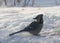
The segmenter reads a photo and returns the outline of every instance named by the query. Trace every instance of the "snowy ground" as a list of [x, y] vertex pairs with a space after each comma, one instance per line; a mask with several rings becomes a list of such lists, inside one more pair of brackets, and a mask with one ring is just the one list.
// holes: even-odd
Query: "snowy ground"
[[[55, 6], [57, 7], [50, 7], [36, 8], [14, 8], [16, 7], [12, 8], [0, 8], [0, 42], [3, 43], [60, 43], [60, 6]], [[40, 36], [34, 36], [28, 33], [29, 32], [24, 33], [26, 32], [20, 33], [10, 37], [9, 34], [13, 33], [14, 32], [18, 31], [22, 29], [25, 29], [23, 28], [30, 24], [33, 20], [33, 18], [37, 16], [39, 14], [42, 13], [44, 14], [44, 25], [42, 30], [40, 34]]]

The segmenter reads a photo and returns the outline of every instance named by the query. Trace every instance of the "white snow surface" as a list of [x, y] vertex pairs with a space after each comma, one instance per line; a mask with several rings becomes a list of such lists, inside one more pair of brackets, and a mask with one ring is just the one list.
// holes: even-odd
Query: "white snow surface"
[[[29, 7], [31, 8], [26, 8], [28, 7], [24, 8], [15, 7], [7, 8], [0, 8], [0, 42], [3, 43], [60, 43], [60, 6], [55, 6], [57, 7], [45, 7], [33, 8]], [[36, 36], [29, 34], [31, 33], [25, 32], [19, 33], [12, 36], [10, 36], [8, 35], [12, 33], [20, 30], [23, 29], [33, 21], [35, 21], [32, 19], [38, 15], [41, 14], [43, 14], [44, 16], [43, 17], [44, 21], [44, 25], [41, 32], [40, 33], [39, 32], [40, 36]]]

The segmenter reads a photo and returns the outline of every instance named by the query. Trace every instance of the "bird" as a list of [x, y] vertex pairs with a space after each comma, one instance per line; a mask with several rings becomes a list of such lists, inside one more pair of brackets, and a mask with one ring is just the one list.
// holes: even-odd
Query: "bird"
[[43, 14], [40, 14], [38, 15], [34, 18], [33, 19], [37, 20], [35, 21], [34, 21], [31, 23], [26, 27], [22, 30], [9, 34], [9, 36], [11, 36], [18, 33], [23, 32], [28, 32], [33, 35], [37, 35], [41, 32], [43, 25]]

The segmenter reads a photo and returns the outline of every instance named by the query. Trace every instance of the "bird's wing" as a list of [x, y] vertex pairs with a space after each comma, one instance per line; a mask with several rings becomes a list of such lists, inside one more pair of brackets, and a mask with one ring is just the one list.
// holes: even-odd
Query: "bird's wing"
[[34, 29], [35, 28], [29, 26], [27, 27], [23, 30], [29, 31], [33, 31]]
[[37, 26], [38, 28], [38, 23], [34, 22], [33, 22], [23, 30], [27, 31], [31, 31], [36, 30]]

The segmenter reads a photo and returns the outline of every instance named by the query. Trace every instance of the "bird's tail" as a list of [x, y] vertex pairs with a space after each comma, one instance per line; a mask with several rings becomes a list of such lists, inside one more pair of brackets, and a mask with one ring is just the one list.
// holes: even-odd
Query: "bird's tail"
[[21, 30], [16, 32], [15, 32], [11, 34], [8, 35], [11, 36], [18, 33], [23, 32], [25, 30]]

